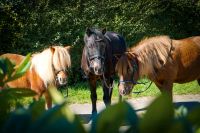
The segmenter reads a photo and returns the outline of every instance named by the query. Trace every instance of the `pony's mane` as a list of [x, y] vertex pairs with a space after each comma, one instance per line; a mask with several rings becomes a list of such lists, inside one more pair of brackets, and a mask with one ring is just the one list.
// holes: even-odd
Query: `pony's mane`
[[135, 55], [140, 64], [139, 69], [139, 75], [141, 76], [148, 75], [155, 76], [155, 69], [158, 69], [162, 67], [167, 61], [172, 47], [171, 40], [168, 36], [157, 36], [155, 37], [147, 38], [141, 41], [135, 46], [130, 48], [126, 54], [127, 57], [121, 57], [125, 59], [123, 59], [119, 60], [117, 71], [120, 71], [121, 73], [122, 74], [126, 74], [123, 72], [127, 72], [121, 67], [124, 66], [129, 62], [124, 60], [128, 60], [127, 56], [131, 56]]
[[35, 68], [35, 70], [39, 75], [42, 79], [43, 80], [46, 87], [49, 85], [54, 85], [55, 83], [55, 70], [53, 69], [60, 70], [64, 70], [71, 66], [71, 62], [69, 53], [68, 52], [64, 47], [60, 46], [53, 46], [53, 47], [55, 50], [53, 54], [50, 48], [44, 50], [43, 52], [34, 54], [32, 56], [32, 60], [31, 69]]

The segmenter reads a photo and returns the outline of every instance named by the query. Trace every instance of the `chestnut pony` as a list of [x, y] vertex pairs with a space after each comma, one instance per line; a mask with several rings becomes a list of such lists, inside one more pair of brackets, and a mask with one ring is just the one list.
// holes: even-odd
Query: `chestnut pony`
[[[67, 71], [66, 71], [71, 65], [71, 61], [69, 53], [69, 46], [65, 47], [61, 46], [54, 46], [47, 49], [46, 49], [40, 53], [33, 54], [31, 58], [31, 65], [29, 69], [23, 76], [18, 79], [11, 81], [6, 84], [6, 86], [13, 88], [29, 88], [35, 92], [36, 92], [36, 96], [33, 97], [37, 100], [44, 94], [46, 102], [47, 108], [51, 108], [52, 104], [52, 101], [47, 90], [50, 87], [56, 87], [59, 85], [65, 85], [67, 81]], [[17, 65], [21, 63], [21, 62], [25, 57], [21, 55], [17, 54], [13, 54], [7, 53], [9, 54], [4, 54], [0, 56], [0, 57], [7, 58], [12, 62]]]
[[146, 39], [142, 40], [139, 44], [134, 47], [130, 48], [125, 54], [121, 56], [116, 66], [116, 70], [120, 79], [119, 84], [119, 91], [121, 95], [126, 95], [130, 93], [133, 87], [137, 82], [138, 78], [145, 76], [155, 83], [161, 92], [167, 91], [172, 99], [172, 93], [173, 83], [180, 83], [191, 82], [189, 81], [197, 80], [200, 85], [200, 36], [196, 36], [183, 39], [179, 40], [175, 40], [171, 39], [167, 36], [157, 36]]

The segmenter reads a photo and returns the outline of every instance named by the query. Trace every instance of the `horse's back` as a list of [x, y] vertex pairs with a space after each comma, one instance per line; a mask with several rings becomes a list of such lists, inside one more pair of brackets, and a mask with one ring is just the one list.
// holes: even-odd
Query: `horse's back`
[[17, 65], [18, 64], [22, 63], [21, 62], [25, 57], [21, 55], [17, 54], [16, 54], [6, 53], [8, 54], [4, 54], [0, 56], [0, 57], [9, 59], [10, 61]]
[[191, 81], [200, 78], [200, 42], [200, 36], [197, 36], [188, 38], [185, 39], [173, 41], [175, 42], [174, 45], [177, 50], [176, 51], [176, 56], [179, 68], [178, 71], [177, 78], [179, 82]]
[[109, 31], [107, 31], [105, 35], [108, 40], [110, 45], [111, 45], [112, 49], [113, 56], [114, 55], [123, 54], [126, 50], [126, 45], [125, 41], [123, 37], [117, 33]]

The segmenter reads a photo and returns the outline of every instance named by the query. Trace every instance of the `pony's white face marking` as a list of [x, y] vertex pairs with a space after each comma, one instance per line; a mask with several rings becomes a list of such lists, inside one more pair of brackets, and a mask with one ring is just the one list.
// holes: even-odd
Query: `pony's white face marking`
[[[64, 73], [68, 67], [69, 68], [71, 65], [70, 55], [69, 55], [68, 51], [65, 47], [59, 46], [54, 46], [53, 49], [54, 49], [52, 52], [52, 48], [44, 50], [43, 52], [39, 53], [34, 55], [32, 59], [32, 68], [34, 67], [36, 71], [39, 75], [43, 81], [46, 87], [48, 87], [48, 85], [56, 85], [57, 82], [56, 79], [59, 79], [59, 84], [66, 84], [66, 76], [67, 78], [66, 72], [64, 75]], [[63, 73], [62, 74], [58, 73], [60, 72], [63, 71]]]

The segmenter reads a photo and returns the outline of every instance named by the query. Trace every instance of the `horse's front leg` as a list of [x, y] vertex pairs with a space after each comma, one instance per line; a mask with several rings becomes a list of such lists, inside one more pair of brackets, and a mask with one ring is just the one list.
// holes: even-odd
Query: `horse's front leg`
[[52, 99], [48, 91], [45, 91], [44, 93], [46, 104], [46, 109], [50, 109], [52, 106]]
[[105, 81], [104, 79], [103, 82], [103, 93], [104, 91], [103, 100], [105, 105], [108, 106], [111, 104], [111, 100], [113, 88], [113, 79], [112, 78], [108, 78], [110, 79]]
[[162, 94], [163, 93], [167, 93], [170, 97], [172, 101], [173, 99], [173, 82], [166, 80], [161, 81], [163, 82], [155, 82], [156, 86], [158, 87]]
[[97, 113], [96, 103], [97, 99], [96, 86], [96, 79], [93, 79], [89, 78], [89, 80], [90, 92], [91, 92], [90, 96], [92, 103], [92, 116], [95, 116]]

